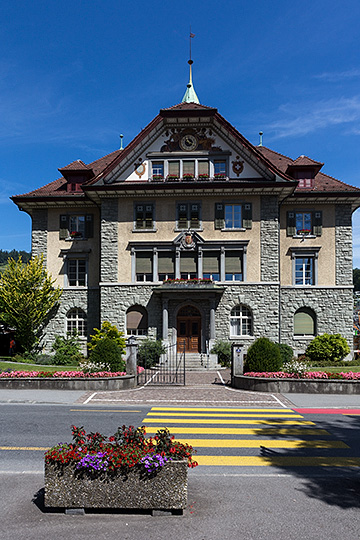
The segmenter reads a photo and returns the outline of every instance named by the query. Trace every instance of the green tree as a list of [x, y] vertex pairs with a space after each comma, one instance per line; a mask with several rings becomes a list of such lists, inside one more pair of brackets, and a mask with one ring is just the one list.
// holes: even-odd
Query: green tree
[[138, 350], [138, 364], [145, 368], [150, 368], [158, 363], [160, 359], [161, 355], [165, 353], [165, 349], [162, 343], [162, 340], [153, 340], [149, 338], [145, 338], [141, 343]]
[[318, 362], [324, 360], [330, 361], [334, 363], [343, 359], [346, 355], [350, 353], [350, 349], [345, 338], [338, 334], [327, 334], [325, 333], [314, 338], [310, 343], [306, 351], [306, 356], [312, 361]]
[[360, 291], [360, 269], [358, 268], [354, 268], [353, 271], [353, 278], [354, 290], [356, 291]]
[[54, 280], [44, 267], [44, 260], [42, 256], [33, 258], [25, 265], [20, 256], [17, 261], [10, 259], [7, 267], [0, 276], [0, 317], [3, 322], [16, 329], [15, 339], [25, 351], [31, 351], [35, 346], [38, 340], [42, 325], [51, 311], [57, 304], [62, 293], [61, 289], [54, 286]]
[[100, 364], [104, 363], [110, 366], [110, 371], [114, 372], [123, 371], [125, 370], [126, 364], [122, 357], [122, 351], [119, 345], [115, 340], [108, 336], [104, 336], [102, 339], [98, 340], [94, 346], [91, 351], [89, 360], [96, 364]]
[[69, 333], [66, 337], [57, 335], [54, 342], [52, 346], [52, 350], [56, 352], [53, 358], [53, 363], [56, 365], [77, 365], [83, 358], [81, 351], [81, 346], [79, 342], [76, 334], [71, 335]]

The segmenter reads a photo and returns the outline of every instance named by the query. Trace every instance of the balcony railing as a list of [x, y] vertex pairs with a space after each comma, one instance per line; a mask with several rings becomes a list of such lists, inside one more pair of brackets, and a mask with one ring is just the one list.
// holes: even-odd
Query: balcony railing
[[148, 181], [155, 182], [207, 182], [228, 181], [229, 177], [226, 175], [216, 175], [212, 176], [201, 174], [197, 176], [189, 175], [184, 174], [182, 177], [175, 175], [169, 175], [165, 177], [158, 175], [153, 175]]

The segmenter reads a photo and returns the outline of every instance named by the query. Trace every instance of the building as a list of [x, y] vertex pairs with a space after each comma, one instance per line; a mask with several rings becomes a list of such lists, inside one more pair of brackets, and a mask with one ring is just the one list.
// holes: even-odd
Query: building
[[56, 335], [76, 329], [85, 341], [92, 329], [107, 319], [128, 335], [159, 337], [170, 343], [177, 343], [194, 353], [208, 351], [216, 340], [232, 340], [246, 349], [259, 336], [290, 345], [300, 355], [315, 335], [326, 332], [342, 334], [353, 348], [352, 212], [360, 206], [360, 190], [322, 173], [323, 164], [302, 155], [294, 160], [260, 145], [255, 147], [213, 108], [200, 104], [190, 80], [182, 103], [161, 111], [126, 147], [88, 164], [79, 160], [59, 169], [62, 177], [29, 193], [12, 197], [13, 202], [32, 217], [32, 253], [44, 253], [47, 267], [63, 291], [60, 308], [44, 329], [44, 344], [48, 348]]

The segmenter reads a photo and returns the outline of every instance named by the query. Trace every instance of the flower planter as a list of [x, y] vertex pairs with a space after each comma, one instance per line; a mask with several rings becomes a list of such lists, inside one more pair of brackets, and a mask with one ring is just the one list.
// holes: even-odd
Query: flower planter
[[112, 472], [102, 472], [78, 471], [74, 463], [61, 465], [53, 462], [45, 463], [45, 507], [72, 509], [117, 509], [164, 510], [179, 514], [187, 506], [187, 460], [167, 462], [155, 475], [149, 475], [139, 466], [133, 467], [125, 474], [119, 470]]

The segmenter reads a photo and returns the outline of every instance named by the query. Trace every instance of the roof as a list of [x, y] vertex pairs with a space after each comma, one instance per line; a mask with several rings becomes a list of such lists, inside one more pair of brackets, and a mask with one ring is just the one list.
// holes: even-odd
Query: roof
[[[85, 182], [82, 186], [94, 186], [124, 160], [133, 154], [141, 143], [145, 140], [157, 129], [167, 122], [167, 117], [188, 116], [201, 116], [212, 117], [216, 124], [231, 137], [237, 140], [252, 161], [258, 163], [263, 169], [267, 169], [270, 173], [286, 182], [296, 182], [289, 174], [289, 168], [298, 167], [312, 167], [316, 172], [313, 188], [296, 188], [295, 195], [333, 194], [338, 193], [342, 195], [356, 196], [360, 195], [360, 189], [344, 183], [319, 171], [323, 164], [306, 156], [301, 156], [294, 160], [288, 157], [263, 146], [254, 146], [233, 126], [217, 112], [217, 109], [196, 103], [188, 103], [184, 102], [168, 108], [161, 109], [159, 114], [122, 150], [117, 150], [88, 164], [79, 159], [58, 170], [66, 175], [71, 171], [83, 171], [88, 173], [92, 171], [93, 177]], [[12, 197], [15, 203], [43, 198], [85, 198], [85, 192], [68, 192], [66, 178], [62, 177], [30, 192]]]
[[[306, 193], [311, 192], [313, 193], [318, 192], [341, 192], [345, 193], [347, 192], [360, 193], [360, 188], [352, 186], [323, 173], [318, 171], [314, 179], [314, 185], [310, 188], [297, 188], [296, 192]], [[293, 160], [289, 157], [274, 151], [264, 146], [260, 146], [256, 148], [263, 155], [277, 168], [281, 171], [286, 174], [289, 168], [295, 166], [301, 167], [306, 166], [313, 166], [317, 168], [323, 164], [305, 156], [301, 156], [295, 160]]]

